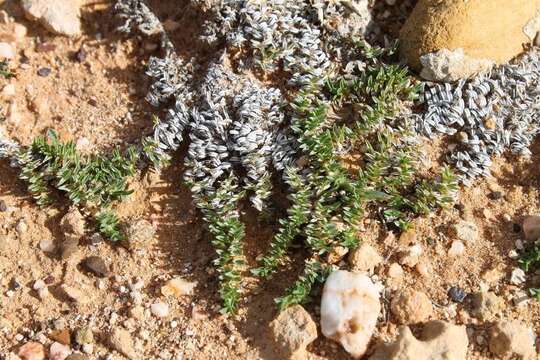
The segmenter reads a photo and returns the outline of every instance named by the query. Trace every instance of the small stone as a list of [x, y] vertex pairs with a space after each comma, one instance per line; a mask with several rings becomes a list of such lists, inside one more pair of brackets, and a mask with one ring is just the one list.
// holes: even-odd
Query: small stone
[[382, 262], [382, 257], [378, 253], [375, 248], [370, 245], [366, 243], [364, 243], [356, 249], [349, 255], [348, 260], [351, 266], [351, 270], [356, 271], [372, 271], [376, 266]]
[[75, 60], [81, 63], [85, 61], [87, 59], [87, 55], [88, 55], [86, 51], [82, 46], [75, 54]]
[[495, 130], [497, 126], [497, 124], [495, 120], [491, 117], [486, 117], [488, 118], [484, 119], [484, 127], [487, 129], [491, 130]]
[[43, 77], [48, 77], [50, 74], [52, 70], [49, 68], [44, 67], [39, 69], [38, 68], [37, 75]]
[[83, 216], [80, 212], [76, 207], [71, 207], [67, 213], [61, 218], [60, 225], [65, 234], [72, 235], [73, 237], [80, 238], [85, 235], [85, 220]]
[[27, 34], [27, 29], [24, 25], [16, 23], [13, 28], [13, 32], [16, 38], [19, 40], [23, 39]]
[[49, 253], [53, 253], [56, 249], [54, 242], [52, 239], [44, 239], [40, 241], [39, 246], [41, 251]]
[[103, 278], [108, 276], [110, 272], [108, 267], [104, 260], [100, 257], [96, 256], [92, 256], [85, 259], [81, 264], [86, 270], [94, 274], [99, 277]]
[[131, 307], [129, 311], [130, 316], [137, 320], [141, 320], [144, 319], [144, 309], [142, 306], [138, 305]]
[[525, 291], [521, 290], [517, 291], [516, 291], [512, 297], [512, 301], [514, 305], [518, 307], [526, 305], [529, 302], [530, 298], [529, 294]]
[[531, 359], [536, 358], [535, 341], [536, 337], [533, 330], [516, 320], [517, 321], [503, 321], [497, 322], [493, 328], [491, 329], [490, 336], [489, 348], [492, 353], [502, 358], [508, 358]]
[[294, 305], [281, 312], [277, 318], [270, 323], [270, 327], [274, 341], [278, 347], [278, 351], [281, 355], [283, 359], [306, 359], [306, 347], [317, 338], [317, 326], [305, 309], [299, 305]]
[[81, 345], [87, 344], [90, 344], [94, 342], [94, 339], [92, 329], [89, 327], [83, 327], [77, 331], [75, 337], [75, 342]]
[[150, 308], [152, 314], [157, 317], [162, 318], [167, 317], [169, 314], [169, 308], [168, 304], [161, 302], [157, 302], [153, 304], [152, 304]]
[[388, 276], [391, 278], [396, 278], [394, 279], [401, 278], [403, 275], [403, 268], [397, 263], [392, 263], [389, 268], [388, 272]]
[[374, 331], [381, 308], [379, 297], [380, 288], [374, 284], [369, 277], [363, 274], [339, 270], [330, 274], [324, 286], [321, 303], [321, 330], [323, 335], [340, 343], [346, 351], [354, 357], [360, 357], [365, 353]]
[[512, 271], [510, 279], [510, 283], [514, 285], [519, 285], [523, 284], [526, 280], [526, 276], [525, 272], [521, 269], [520, 268], [516, 268], [512, 270]]
[[79, 151], [84, 152], [88, 150], [89, 150], [91, 144], [87, 137], [83, 137], [76, 140], [76, 149]]
[[403, 246], [407, 246], [413, 244], [417, 242], [417, 234], [416, 230], [413, 228], [402, 233], [399, 238], [399, 244]]
[[423, 262], [419, 262], [415, 267], [416, 271], [422, 276], [427, 277], [429, 274], [429, 270], [428, 266], [424, 263]]
[[16, 228], [17, 233], [21, 236], [25, 234], [28, 230], [28, 226], [24, 220], [20, 220], [17, 224], [15, 230]]
[[119, 328], [115, 328], [110, 335], [110, 344], [112, 347], [114, 349], [130, 359], [138, 359], [140, 358], [137, 353], [134, 347], [134, 343], [132, 338], [129, 332], [123, 329]]
[[540, 239], [540, 216], [528, 216], [524, 219], [523, 226], [523, 230], [525, 237], [525, 239], [531, 241], [536, 241], [539, 237]]
[[65, 345], [61, 344], [57, 342], [54, 342], [50, 347], [49, 352], [49, 356], [50, 360], [65, 360], [71, 353], [71, 351], [69, 347]]
[[399, 263], [404, 266], [413, 267], [418, 263], [421, 254], [422, 254], [423, 250], [421, 246], [422, 245], [417, 244], [416, 245], [410, 246], [404, 251], [400, 253]]
[[448, 251], [448, 255], [451, 256], [459, 256], [463, 254], [465, 250], [465, 246], [462, 241], [457, 240], [455, 241], [453, 241], [449, 250]]
[[12, 46], [8, 43], [4, 42], [0, 42], [0, 59], [12, 59], [15, 57], [15, 53]]
[[471, 243], [475, 242], [478, 237], [478, 229], [476, 224], [462, 220], [453, 226], [453, 229], [458, 239], [466, 243]]
[[35, 281], [32, 288], [37, 291], [38, 290], [45, 288], [46, 286], [45, 282], [42, 280], [40, 279]]
[[171, 296], [180, 297], [185, 296], [192, 295], [197, 284], [196, 282], [190, 282], [183, 279], [179, 277], [177, 277], [168, 281], [161, 289], [162, 295], [167, 296]]
[[6, 201], [4, 200], [0, 200], [0, 212], [7, 212], [9, 209], [9, 207]]
[[82, 351], [87, 354], [92, 354], [94, 350], [94, 348], [93, 344], [83, 344], [82, 347]]
[[42, 344], [35, 342], [28, 342], [21, 347], [18, 352], [18, 356], [23, 360], [45, 360], [45, 350]]
[[128, 246], [131, 248], [142, 248], [146, 246], [150, 242], [154, 239], [156, 231], [156, 226], [152, 224], [148, 221], [143, 219], [141, 219], [131, 223], [126, 230], [126, 233], [128, 241]]
[[395, 316], [399, 323], [406, 324], [412, 324], [426, 321], [433, 314], [433, 307], [431, 302], [426, 294], [422, 292], [409, 289], [401, 290], [392, 300], [391, 305], [392, 314]]
[[411, 359], [434, 360], [453, 359], [457, 360], [466, 359], [469, 341], [465, 326], [458, 326], [438, 320], [426, 322], [423, 328], [422, 336], [418, 339], [413, 335], [409, 327], [405, 326], [400, 327], [397, 339], [393, 342], [387, 344], [383, 344], [377, 347], [374, 354], [368, 360], [407, 360]]
[[478, 318], [483, 321], [489, 321], [493, 320], [496, 315], [500, 313], [504, 310], [505, 306], [504, 300], [492, 292], [486, 292], [482, 291], [472, 295], [472, 308], [473, 306], [472, 314]]
[[[2, 90], [2, 96], [6, 98], [11, 98], [15, 96], [16, 94], [16, 88], [14, 84], [8, 84], [4, 86]], [[7, 209], [5, 210], [0, 210], [2, 211], [6, 211]]]
[[56, 330], [52, 331], [49, 335], [49, 338], [64, 345], [70, 345], [71, 343], [71, 334], [68, 328], [62, 328], [64, 329]]
[[502, 192], [498, 191], [494, 191], [496, 192], [491, 192], [488, 196], [488, 198], [495, 201], [501, 199], [503, 195], [502, 196]]
[[454, 286], [453, 286], [449, 289], [448, 294], [448, 295], [452, 300], [453, 301], [461, 304], [467, 295], [467, 293], [462, 289], [458, 287]]

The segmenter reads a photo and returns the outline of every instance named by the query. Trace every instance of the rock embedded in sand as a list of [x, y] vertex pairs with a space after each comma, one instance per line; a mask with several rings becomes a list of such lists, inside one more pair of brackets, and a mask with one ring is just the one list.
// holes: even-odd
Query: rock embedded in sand
[[366, 351], [374, 331], [381, 308], [379, 297], [380, 288], [374, 284], [368, 276], [364, 274], [340, 270], [332, 273], [328, 278], [324, 286], [321, 303], [321, 332], [327, 337], [339, 342], [349, 354], [356, 358], [362, 356]]
[[282, 357], [279, 358], [298, 360], [307, 359], [306, 347], [317, 338], [317, 326], [307, 311], [301, 305], [295, 305], [286, 309], [279, 314], [277, 318], [270, 323], [270, 327], [274, 341], [279, 346], [278, 351]]
[[540, 216], [536, 215], [532, 216], [528, 216], [524, 219], [523, 226], [522, 225], [523, 230], [526, 240], [532, 241], [536, 241], [540, 236]]
[[80, 6], [80, 0], [74, 0], [66, 1], [62, 0], [21, 0], [21, 4], [26, 16], [31, 20], [38, 21], [46, 28], [50, 31], [57, 34], [73, 37], [81, 35]]
[[61, 344], [57, 342], [55, 342], [50, 346], [49, 353], [49, 359], [52, 360], [65, 360], [71, 353], [71, 351], [69, 347], [65, 345]]
[[97, 256], [90, 256], [85, 259], [81, 264], [86, 270], [92, 273], [101, 278], [106, 277], [111, 273], [108, 266], [102, 258]]
[[109, 341], [113, 349], [119, 352], [123, 355], [132, 360], [140, 359], [134, 347], [134, 343], [130, 333], [123, 329], [119, 328], [115, 328], [110, 334]]
[[457, 238], [465, 243], [473, 243], [477, 240], [479, 232], [476, 224], [472, 222], [462, 220], [457, 223], [453, 225], [452, 229], [454, 233]]
[[197, 284], [196, 282], [190, 282], [183, 279], [179, 277], [177, 277], [168, 281], [165, 285], [161, 287], [161, 291], [162, 295], [167, 296], [171, 296], [180, 297], [185, 296], [192, 295]]
[[156, 232], [156, 226], [148, 221], [143, 219], [139, 219], [134, 221], [129, 224], [126, 230], [127, 241], [127, 245], [131, 248], [143, 248], [150, 242], [154, 239]]
[[375, 248], [368, 244], [363, 243], [349, 255], [348, 260], [352, 270], [357, 271], [372, 271], [377, 265], [381, 263], [382, 257], [378, 253]]
[[536, 337], [533, 329], [526, 326], [519, 321], [515, 320], [513, 321], [503, 321], [497, 322], [491, 330], [489, 344], [489, 348], [492, 353], [500, 357], [505, 358], [534, 359], [536, 358], [535, 342]]
[[45, 350], [42, 344], [37, 342], [28, 342], [21, 347], [18, 352], [18, 356], [23, 360], [41, 360], [45, 359]]
[[396, 318], [399, 323], [406, 324], [412, 324], [426, 321], [433, 314], [433, 307], [431, 301], [425, 293], [409, 289], [404, 289], [395, 295], [391, 302], [391, 309], [392, 313]]
[[[427, 75], [428, 80], [447, 81], [470, 77], [480, 71], [485, 71], [492, 64], [504, 64], [524, 51], [524, 45], [531, 44], [540, 28], [540, 0], [477, 0], [473, 1], [453, 0], [419, 0], [416, 6], [401, 31], [400, 36], [401, 50], [409, 65], [423, 75]], [[500, 15], [504, 10], [504, 16]]]
[[489, 321], [493, 320], [496, 315], [502, 312], [506, 308], [504, 300], [496, 295], [495, 293], [482, 291], [472, 295], [472, 314], [478, 318], [483, 321]]
[[15, 56], [15, 52], [10, 44], [5, 42], [0, 42], [0, 59], [7, 59], [9, 60], [14, 58]]
[[427, 322], [423, 327], [422, 336], [418, 339], [413, 335], [409, 327], [404, 326], [400, 327], [398, 337], [394, 342], [377, 347], [374, 354], [368, 359], [372, 360], [403, 360], [407, 359], [422, 360], [437, 360], [450, 359], [457, 360], [466, 359], [468, 344], [468, 338], [465, 326], [457, 326], [438, 320]]
[[76, 207], [72, 207], [63, 217], [60, 222], [60, 225], [66, 236], [70, 235], [79, 239], [85, 234], [85, 220], [83, 216], [80, 212]]
[[155, 316], [159, 318], [163, 318], [168, 316], [170, 311], [169, 309], [169, 305], [165, 303], [161, 302], [156, 302], [150, 306], [151, 313]]

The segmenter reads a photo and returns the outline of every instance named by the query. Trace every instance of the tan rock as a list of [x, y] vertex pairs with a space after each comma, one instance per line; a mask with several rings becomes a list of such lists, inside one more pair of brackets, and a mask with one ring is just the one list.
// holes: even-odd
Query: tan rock
[[42, 344], [35, 342], [28, 342], [21, 347], [18, 352], [18, 356], [23, 360], [41, 360], [45, 359], [45, 350]]
[[109, 338], [110, 344], [114, 350], [118, 351], [129, 359], [133, 360], [140, 359], [140, 357], [135, 350], [133, 340], [130, 333], [123, 329], [119, 328], [115, 328], [111, 333]]
[[127, 242], [127, 246], [132, 249], [143, 248], [154, 238], [156, 231], [156, 226], [148, 221], [143, 219], [139, 219], [134, 221], [129, 224], [126, 230]]
[[413, 228], [402, 233], [399, 238], [399, 244], [402, 245], [407, 246], [416, 243], [417, 239], [417, 235], [416, 230]]
[[399, 323], [406, 324], [412, 324], [426, 321], [433, 313], [433, 307], [431, 301], [425, 293], [409, 289], [405, 289], [396, 294], [392, 300], [391, 307], [392, 314], [395, 316]]
[[306, 347], [317, 338], [317, 326], [307, 311], [301, 305], [294, 305], [281, 312], [277, 318], [270, 323], [270, 327], [274, 341], [278, 347], [278, 351], [284, 359], [293, 359], [297, 360], [306, 359]]
[[418, 339], [413, 335], [409, 327], [402, 326], [399, 330], [399, 334], [396, 340], [389, 344], [384, 344], [378, 347], [375, 352], [370, 358], [370, 360], [406, 360], [410, 359], [419, 360], [459, 360], [466, 359], [468, 343], [468, 339], [465, 326], [457, 326], [438, 320], [427, 322], [423, 329], [422, 336]]
[[185, 296], [192, 295], [195, 287], [197, 286], [197, 282], [190, 282], [183, 279], [179, 277], [177, 277], [170, 280], [163, 286], [162, 285], [161, 291], [162, 295], [167, 296], [171, 296], [180, 297]]
[[491, 329], [489, 347], [490, 351], [494, 354], [500, 357], [505, 358], [536, 359], [535, 342], [535, 335], [533, 329], [526, 326], [519, 321], [515, 320], [516, 321], [500, 321]]
[[62, 229], [66, 235], [72, 235], [78, 238], [82, 237], [85, 232], [85, 220], [83, 216], [77, 208], [72, 207], [60, 221], [60, 225]]
[[364, 243], [352, 252], [349, 256], [348, 261], [351, 266], [351, 270], [356, 271], [372, 271], [377, 265], [381, 263], [382, 257], [378, 253], [375, 248], [368, 244]]
[[[488, 62], [500, 64], [505, 63], [523, 52], [524, 45], [532, 43], [540, 26], [540, 0], [420, 0], [417, 4], [401, 31], [400, 35], [401, 51], [411, 67], [420, 72], [422, 68], [422, 56], [435, 53], [446, 49], [447, 53], [442, 55], [450, 58], [450, 64], [458, 57], [465, 60], [459, 62], [469, 70], [463, 74], [464, 68], [455, 67], [462, 77], [467, 77], [479, 71], [484, 70]], [[463, 54], [456, 54], [457, 50]], [[500, 15], [504, 10], [504, 16]]]

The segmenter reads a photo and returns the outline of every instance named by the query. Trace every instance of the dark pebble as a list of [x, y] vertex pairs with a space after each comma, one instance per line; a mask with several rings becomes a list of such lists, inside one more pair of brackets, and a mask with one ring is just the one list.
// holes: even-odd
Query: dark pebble
[[50, 285], [54, 283], [55, 279], [54, 276], [51, 275], [47, 276], [44, 280], [44, 281], [46, 285]]
[[66, 360], [88, 360], [88, 357], [85, 355], [78, 353], [74, 353], [76, 354], [72, 354], [67, 357]]
[[75, 53], [75, 57], [76, 61], [80, 62], [84, 62], [86, 60], [87, 56], [87, 51], [82, 48], [81, 48]]
[[51, 71], [51, 69], [49, 68], [43, 67], [45, 68], [40, 68], [37, 72], [38, 75], [42, 77], [46, 77], [50, 75]]
[[464, 211], [465, 207], [464, 205], [460, 203], [456, 203], [454, 206], [455, 209], [459, 211]]
[[495, 192], [491, 192], [488, 196], [489, 199], [494, 200], [498, 200], [502, 198], [502, 192], [498, 191], [493, 191]]
[[520, 224], [514, 223], [513, 226], [513, 230], [516, 234], [517, 233], [521, 232], [522, 228]]
[[102, 258], [101, 258], [97, 256], [93, 256], [86, 258], [82, 263], [83, 268], [99, 277], [105, 277], [109, 275], [109, 270], [107, 265]]
[[463, 302], [463, 301], [467, 295], [467, 293], [462, 289], [458, 287], [454, 286], [450, 288], [448, 292], [448, 296], [455, 302], [459, 303]]
[[10, 289], [15, 291], [20, 289], [22, 285], [21, 284], [16, 278], [12, 278], [9, 284]]

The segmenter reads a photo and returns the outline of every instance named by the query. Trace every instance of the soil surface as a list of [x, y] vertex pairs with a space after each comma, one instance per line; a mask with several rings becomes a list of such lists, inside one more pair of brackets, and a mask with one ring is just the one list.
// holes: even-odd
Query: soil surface
[[[245, 280], [248, 293], [235, 318], [221, 316], [216, 276], [212, 264], [214, 253], [204, 224], [192, 203], [189, 190], [182, 182], [184, 149], [173, 157], [172, 165], [161, 173], [145, 172], [130, 181], [135, 193], [119, 206], [119, 213], [126, 222], [144, 218], [157, 226], [156, 237], [142, 249], [131, 250], [104, 242], [92, 246], [88, 239], [79, 245], [77, 252], [67, 259], [41, 251], [40, 245], [45, 239], [60, 244], [64, 236], [59, 224], [70, 205], [60, 197], [53, 207], [39, 208], [28, 194], [25, 183], [17, 178], [17, 172], [5, 161], [0, 162], [0, 200], [7, 204], [9, 210], [0, 212], [0, 359], [12, 359], [7, 356], [31, 338], [50, 345], [53, 330], [64, 328], [74, 333], [83, 326], [91, 326], [95, 338], [89, 359], [124, 359], [122, 355], [110, 348], [108, 332], [117, 327], [126, 328], [132, 335], [136, 352], [146, 359], [278, 359], [267, 326], [278, 313], [273, 301], [296, 279], [304, 255], [298, 250], [291, 256], [291, 263], [271, 280], [261, 283], [249, 277]], [[148, 85], [144, 72], [149, 57], [160, 52], [150, 40], [116, 34], [110, 3], [94, 1], [83, 6], [84, 35], [75, 40], [49, 34], [38, 24], [26, 20], [15, 1], [6, 1], [0, 6], [13, 19], [0, 25], [0, 37], [10, 35], [15, 22], [27, 27], [28, 35], [17, 41], [17, 55], [10, 65], [17, 76], [9, 80], [1, 80], [0, 86], [15, 84], [16, 94], [12, 97], [2, 96], [0, 101], [5, 117], [0, 123], [10, 137], [26, 144], [49, 129], [55, 129], [63, 140], [72, 140], [88, 151], [106, 151], [114, 146], [124, 146], [151, 132], [153, 110], [144, 99]], [[376, 217], [366, 219], [361, 239], [375, 247], [386, 260], [374, 271], [388, 290], [387, 295], [402, 288], [411, 288], [425, 292], [436, 307], [432, 318], [468, 325], [470, 359], [491, 359], [487, 346], [489, 323], [479, 321], [470, 315], [470, 303], [454, 304], [446, 294], [451, 286], [458, 286], [469, 293], [479, 291], [482, 283], [505, 300], [505, 309], [499, 319], [520, 319], [540, 333], [540, 304], [532, 299], [518, 305], [513, 302], [516, 293], [528, 288], [509, 284], [510, 272], [519, 265], [509, 254], [523, 236], [519, 226], [526, 215], [540, 213], [539, 181], [540, 145], [537, 141], [530, 159], [503, 157], [496, 159], [492, 178], [478, 181], [471, 187], [462, 189], [456, 208], [414, 221], [414, 228], [424, 251], [421, 261], [429, 270], [425, 276], [405, 266], [403, 278], [392, 279], [387, 276], [389, 266], [398, 260], [398, 240], [379, 224]], [[246, 206], [245, 217], [247, 236], [246, 254], [250, 263], [267, 248], [276, 227], [258, 220]], [[475, 243], [468, 243], [463, 255], [448, 257], [448, 250], [455, 237], [450, 228], [461, 219], [474, 222], [481, 231]], [[307, 348], [311, 359], [350, 359], [338, 344], [321, 336]], [[193, 296], [181, 298], [162, 296], [160, 290], [168, 279], [178, 276], [198, 283]], [[113, 269], [110, 276], [100, 279], [81, 270], [80, 261], [91, 255], [100, 256]], [[389, 312], [389, 302], [384, 299], [384, 318], [379, 321], [373, 342], [395, 338], [398, 325]], [[446, 143], [426, 146], [424, 165], [427, 171], [438, 172]], [[133, 316], [129, 285], [142, 279], [142, 316]], [[153, 1], [159, 16], [182, 22], [187, 18], [180, 11], [160, 7], [159, 1]], [[159, 320], [150, 313], [149, 306], [159, 300], [170, 305], [170, 315]], [[83, 291], [83, 301], [69, 302], [61, 290], [63, 284]], [[36, 280], [44, 280], [51, 294], [42, 300], [32, 287]], [[305, 307], [319, 323], [319, 295], [315, 293], [313, 302]], [[190, 31], [178, 33], [174, 41], [188, 52]], [[49, 76], [39, 76], [38, 71], [43, 68], [51, 69]], [[502, 197], [493, 201], [493, 191], [501, 191]], [[88, 223], [87, 239], [93, 233]]]

